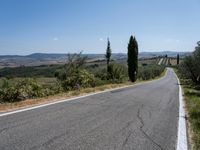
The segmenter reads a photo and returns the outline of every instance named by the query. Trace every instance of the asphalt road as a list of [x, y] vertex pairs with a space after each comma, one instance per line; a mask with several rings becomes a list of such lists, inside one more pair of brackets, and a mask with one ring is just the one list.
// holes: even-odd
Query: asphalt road
[[170, 68], [167, 74], [164, 78], [152, 82], [99, 94], [75, 100], [27, 111], [0, 117], [0, 150], [55, 150], [158, 150], [162, 149], [171, 150], [176, 149], [177, 137], [178, 111], [179, 100], [178, 99], [178, 87], [177, 80], [173, 71]]

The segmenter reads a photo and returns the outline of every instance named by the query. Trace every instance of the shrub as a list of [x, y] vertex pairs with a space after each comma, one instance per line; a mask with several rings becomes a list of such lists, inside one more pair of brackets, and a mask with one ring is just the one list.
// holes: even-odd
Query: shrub
[[21, 80], [16, 84], [16, 88], [18, 88], [18, 95], [17, 99], [21, 100], [29, 98], [33, 98], [42, 96], [41, 89], [42, 89], [41, 85], [38, 84], [35, 80], [31, 79], [23, 79]]
[[108, 70], [107, 79], [113, 81], [111, 82], [119, 83], [123, 82], [127, 77], [128, 76], [127, 73], [127, 68], [125, 66], [118, 64], [112, 64], [108, 66]]
[[178, 68], [180, 73], [184, 75], [187, 78], [192, 80], [196, 85], [200, 85], [200, 60], [199, 62], [200, 58], [200, 42], [197, 42], [197, 46], [195, 47], [195, 51], [189, 56], [185, 57], [183, 61], [179, 66]]
[[87, 57], [83, 57], [82, 58], [81, 53], [78, 54], [68, 55], [68, 63], [66, 64], [64, 69], [56, 72], [55, 75], [59, 81], [60, 81], [62, 86], [64, 90], [68, 90], [79, 89], [82, 87], [84, 88], [87, 87], [91, 87], [95, 86], [95, 79], [94, 75], [90, 73], [86, 70], [83, 67], [86, 62]]
[[11, 84], [9, 83], [7, 79], [4, 79], [3, 83], [0, 89], [0, 102], [8, 101], [9, 102], [14, 102], [12, 101], [16, 100], [17, 96], [18, 96], [18, 92], [16, 88]]
[[0, 88], [0, 102], [12, 102], [19, 101], [30, 98], [35, 98], [45, 96], [47, 96], [59, 93], [63, 91], [62, 87], [59, 82], [54, 83], [54, 84], [43, 86], [37, 83], [35, 79], [29, 78], [25, 78], [23, 79], [11, 79], [13, 80], [4, 79], [2, 84]]
[[96, 79], [100, 85], [102, 85], [108, 83], [120, 83], [127, 79], [128, 79], [127, 68], [126, 66], [119, 64], [115, 63], [108, 65], [108, 70], [105, 68], [99, 69], [101, 70], [96, 71], [94, 75], [95, 75]]
[[42, 94], [42, 96], [47, 96], [57, 94], [64, 91], [63, 90], [63, 89], [60, 83], [61, 82], [57, 82], [51, 85], [45, 86], [44, 85], [41, 92]]
[[104, 69], [100, 69], [94, 73], [95, 77], [98, 79], [103, 80], [101, 81], [106, 81], [107, 79], [107, 72], [106, 68], [102, 68]]
[[0, 96], [1, 102], [11, 102], [23, 100], [29, 98], [33, 98], [42, 96], [42, 88], [35, 80], [31, 79], [25, 79], [19, 80], [15, 82], [9, 82], [9, 80], [5, 79], [3, 82], [0, 92]]
[[62, 85], [65, 90], [80, 89], [81, 87], [85, 88], [86, 87], [94, 87], [95, 85], [95, 79], [94, 75], [90, 73], [84, 69], [79, 69], [81, 70], [78, 70], [66, 78], [66, 80], [62, 81]]
[[138, 77], [139, 79], [143, 80], [147, 80], [152, 79], [158, 76], [163, 72], [165, 68], [164, 66], [154, 65], [149, 65], [147, 66], [143, 66], [139, 68]]

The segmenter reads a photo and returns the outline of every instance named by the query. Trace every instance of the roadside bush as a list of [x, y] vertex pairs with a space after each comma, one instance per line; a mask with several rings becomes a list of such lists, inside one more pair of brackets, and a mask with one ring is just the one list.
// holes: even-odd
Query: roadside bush
[[107, 79], [111, 81], [112, 82], [116, 83], [120, 83], [124, 81], [126, 78], [127, 80], [128, 75], [127, 74], [127, 68], [125, 66], [118, 64], [114, 63], [116, 64], [112, 64], [108, 66], [108, 70]]
[[41, 85], [38, 84], [35, 80], [31, 79], [24, 79], [20, 80], [16, 85], [17, 90], [18, 88], [18, 95], [17, 99], [21, 100], [29, 98], [33, 98], [42, 96], [42, 89]]
[[66, 69], [59, 69], [61, 70], [57, 70], [54, 75], [57, 79], [62, 81], [65, 80], [66, 80], [67, 75], [65, 74], [67, 74], [65, 70]]
[[25, 78], [23, 79], [11, 79], [13, 80], [4, 79], [2, 84], [0, 87], [0, 102], [14, 102], [23, 100], [31, 98], [35, 98], [40, 97], [52, 95], [59, 93], [63, 91], [63, 89], [59, 82], [46, 86], [38, 84], [35, 79], [29, 78]]
[[185, 57], [183, 61], [179, 66], [178, 68], [180, 73], [182, 74], [187, 78], [191, 79], [195, 84], [200, 85], [200, 42], [197, 42], [197, 47], [195, 47], [195, 51], [192, 54], [192, 55]]
[[119, 64], [115, 63], [108, 65], [108, 73], [106, 68], [104, 68], [96, 72], [95, 73], [95, 78], [96, 76], [97, 80], [101, 80], [102, 84], [111, 83], [120, 83], [126, 80], [127, 78], [128, 80], [127, 68], [126, 66]]
[[95, 86], [95, 79], [94, 75], [90, 73], [86, 70], [85, 71], [84, 67], [83, 67], [86, 62], [86, 57], [82, 57], [81, 54], [82, 53], [77, 54], [73, 54], [73, 55], [68, 54], [68, 62], [69, 63], [65, 64], [65, 68], [56, 72], [55, 75], [59, 81], [60, 81], [62, 86], [64, 90], [68, 90], [79, 89], [82, 87], [84, 88], [87, 87], [91, 87]]
[[105, 68], [101, 69], [99, 69], [99, 70], [94, 73], [96, 74], [94, 74], [96, 78], [102, 80], [103, 81], [107, 81], [107, 69]]
[[66, 90], [80, 89], [82, 86], [83, 88], [90, 87], [94, 87], [95, 85], [95, 79], [94, 75], [90, 73], [84, 69], [80, 69], [82, 70], [78, 70], [66, 78], [66, 80], [62, 81], [62, 87]]
[[149, 66], [144, 66], [140, 67], [138, 71], [139, 71], [138, 74], [138, 78], [142, 80], [147, 80], [152, 79], [158, 76], [163, 72], [165, 68], [164, 66], [154, 65], [147, 65]]
[[18, 93], [17, 89], [13, 85], [9, 83], [7, 79], [4, 79], [3, 83], [0, 89], [0, 102], [6, 102], [4, 101], [11, 102], [15, 101], [18, 95]]
[[5, 79], [3, 82], [2, 86], [0, 90], [0, 96], [1, 102], [13, 102], [23, 100], [25, 99], [39, 97], [43, 95], [42, 92], [42, 88], [35, 80], [31, 79], [24, 79], [14, 82], [9, 82], [9, 80]]
[[42, 96], [47, 96], [57, 94], [61, 92], [63, 92], [63, 90], [62, 85], [58, 82], [55, 83], [51, 85], [45, 86], [43, 86], [42, 90], [41, 94], [42, 92]]

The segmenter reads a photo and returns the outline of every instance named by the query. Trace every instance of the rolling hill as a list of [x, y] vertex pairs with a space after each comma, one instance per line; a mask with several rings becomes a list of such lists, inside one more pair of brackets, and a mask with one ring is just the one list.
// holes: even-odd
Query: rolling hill
[[[24, 56], [16, 55], [0, 55], [0, 68], [9, 67], [29, 66], [38, 66], [43, 65], [58, 64], [62, 64], [66, 62], [67, 58], [67, 54], [61, 54], [41, 53], [35, 53], [28, 55]], [[170, 57], [177, 57], [175, 56], [179, 53], [181, 57], [183, 57], [190, 54], [190, 52], [178, 52], [165, 51], [161, 52], [142, 52], [138, 55], [140, 59], [145, 58], [149, 58], [156, 57], [160, 56], [167, 55]], [[81, 55], [86, 56], [88, 57], [88, 61], [93, 61], [104, 60], [104, 54], [83, 54]], [[126, 53], [113, 53], [112, 55], [112, 59], [117, 60], [122, 60], [127, 58], [127, 57]]]

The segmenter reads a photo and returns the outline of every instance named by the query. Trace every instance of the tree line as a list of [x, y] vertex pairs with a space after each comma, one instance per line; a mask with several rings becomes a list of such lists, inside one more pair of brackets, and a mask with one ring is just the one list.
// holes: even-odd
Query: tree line
[[[128, 44], [128, 49], [127, 47], [128, 51], [127, 53], [128, 57], [127, 61], [128, 69], [128, 74], [130, 81], [135, 82], [137, 80], [138, 70], [138, 45], [137, 41], [135, 37], [131, 36]], [[107, 73], [110, 74], [112, 67], [110, 64], [111, 56], [112, 55], [110, 43], [109, 39], [108, 38], [106, 53], [105, 58], [106, 56], [107, 68]]]
[[[125, 82], [129, 80], [134, 83], [137, 79], [142, 80], [147, 80], [152, 79], [161, 74], [164, 70], [163, 66], [156, 65], [140, 66], [140, 69], [138, 69], [138, 45], [137, 41], [135, 37], [131, 36], [127, 48], [127, 53], [128, 57], [127, 61], [127, 65], [123, 63], [117, 62], [111, 62], [112, 53], [110, 40], [108, 39], [106, 51], [105, 56], [106, 60], [106, 64], [91, 63], [87, 63], [87, 58], [82, 55], [82, 53], [76, 54], [68, 54], [68, 56], [66, 64], [61, 66], [54, 69], [55, 73], [56, 80], [53, 80], [51, 84], [47, 83], [41, 83], [31, 76], [20, 78], [4, 78], [0, 86], [0, 102], [12, 102], [24, 100], [30, 98], [35, 98], [47, 96], [70, 91], [78, 91], [83, 88], [94, 87], [109, 84], [116, 84]], [[43, 70], [42, 68], [39, 69]]]

